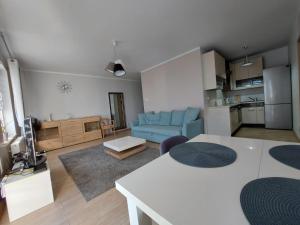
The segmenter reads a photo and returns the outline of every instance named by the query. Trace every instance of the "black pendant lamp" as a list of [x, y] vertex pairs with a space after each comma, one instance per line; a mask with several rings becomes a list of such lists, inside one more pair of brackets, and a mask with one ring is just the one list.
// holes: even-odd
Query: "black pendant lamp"
[[122, 65], [122, 61], [120, 60], [116, 60], [114, 66], [114, 75], [118, 77], [124, 76], [126, 73], [126, 72], [123, 66]]
[[[109, 62], [105, 69], [105, 70], [114, 74], [115, 76], [120, 77], [124, 76], [126, 73], [126, 72], [122, 64], [123, 64], [121, 60], [119, 59], [118, 59], [113, 62]], [[114, 58], [115, 60], [117, 57], [116, 50], [117, 42], [118, 41], [113, 41]]]

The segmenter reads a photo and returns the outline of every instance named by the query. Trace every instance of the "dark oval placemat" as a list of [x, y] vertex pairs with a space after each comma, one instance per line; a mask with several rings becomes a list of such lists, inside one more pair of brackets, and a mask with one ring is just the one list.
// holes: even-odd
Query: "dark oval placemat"
[[269, 154], [274, 158], [284, 164], [300, 170], [300, 145], [281, 145], [283, 146], [278, 146], [274, 147], [269, 150]]
[[272, 178], [264, 178], [255, 180], [248, 183], [243, 189], [240, 196], [240, 200], [242, 208], [246, 217], [251, 225], [300, 225], [300, 180], [292, 179], [288, 178], [270, 177]]
[[172, 158], [179, 162], [190, 166], [208, 168], [222, 167], [228, 165], [232, 163], [236, 160], [237, 156], [236, 152], [230, 148], [222, 145], [212, 143], [200, 142], [190, 142], [178, 145], [172, 148], [169, 153]]

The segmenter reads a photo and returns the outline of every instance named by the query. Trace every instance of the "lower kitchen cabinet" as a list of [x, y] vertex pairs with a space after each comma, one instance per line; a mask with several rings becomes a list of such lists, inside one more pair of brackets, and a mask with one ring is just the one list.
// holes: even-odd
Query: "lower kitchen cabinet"
[[256, 113], [257, 117], [257, 124], [265, 124], [265, 112], [264, 107], [256, 107], [257, 110], [256, 111], [257, 115]]
[[221, 106], [219, 107], [208, 107], [205, 118], [206, 120], [206, 133], [209, 134], [220, 135], [225, 136], [229, 136], [233, 133], [239, 128], [241, 124], [241, 120], [239, 114], [239, 109], [237, 108], [226, 106]]
[[240, 119], [239, 112], [240, 109], [236, 108], [230, 108], [230, 119], [231, 129], [231, 133], [233, 133], [240, 127], [241, 123]]
[[218, 106], [216, 107], [208, 107], [205, 113], [206, 131], [207, 134], [210, 134], [226, 136], [230, 136], [236, 131], [237, 131], [242, 124], [265, 124], [264, 115], [264, 107], [262, 106], [245, 107], [235, 106], [230, 107], [230, 106]]
[[256, 107], [245, 107], [247, 108], [242, 108], [242, 123], [245, 124], [256, 124]]
[[264, 124], [264, 107], [244, 107], [246, 108], [242, 108], [242, 120], [243, 124]]

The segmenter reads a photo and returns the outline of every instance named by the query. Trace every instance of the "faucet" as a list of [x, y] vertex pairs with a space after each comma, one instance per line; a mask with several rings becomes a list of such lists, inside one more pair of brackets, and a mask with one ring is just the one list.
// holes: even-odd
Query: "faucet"
[[250, 100], [254, 102], [258, 100], [256, 98], [248, 97]]
[[248, 97], [251, 101], [256, 102], [258, 102], [258, 97], [252, 98], [253, 97]]

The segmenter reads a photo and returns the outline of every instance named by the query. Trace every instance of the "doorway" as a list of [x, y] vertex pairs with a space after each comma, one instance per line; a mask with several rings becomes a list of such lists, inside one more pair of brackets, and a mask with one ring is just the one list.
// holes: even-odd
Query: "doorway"
[[124, 94], [120, 92], [110, 92], [108, 93], [109, 97], [110, 111], [111, 115], [111, 119], [114, 120], [115, 124], [115, 129], [117, 130], [126, 128], [126, 119], [124, 101]]

